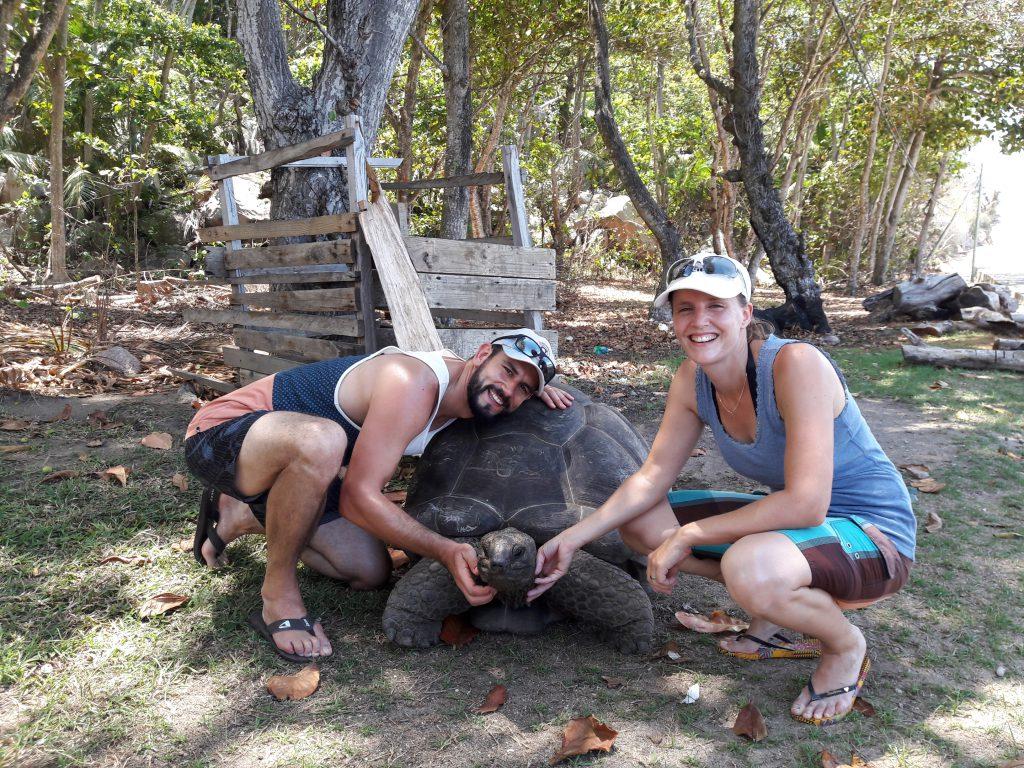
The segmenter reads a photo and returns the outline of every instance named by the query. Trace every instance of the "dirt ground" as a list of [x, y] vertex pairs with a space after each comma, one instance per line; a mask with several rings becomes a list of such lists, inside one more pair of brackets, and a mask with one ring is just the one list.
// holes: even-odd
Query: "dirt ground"
[[[222, 375], [214, 352], [222, 338], [214, 328], [181, 326], [180, 305], [205, 301], [192, 293], [162, 307], [126, 307], [111, 331], [117, 343], [154, 357], [139, 380], [87, 378], [78, 387], [42, 380], [0, 392], [0, 418], [34, 422], [30, 429], [0, 433], [0, 444], [28, 448], [0, 455], [0, 565], [6, 573], [0, 603], [0, 765], [379, 766], [538, 766], [547, 764], [569, 719], [592, 714], [619, 732], [612, 753], [576, 758], [568, 764], [614, 766], [818, 766], [823, 748], [846, 761], [852, 749], [876, 766], [995, 766], [1018, 755], [1024, 742], [1024, 627], [1022, 546], [1002, 533], [1024, 531], [1024, 494], [1018, 464], [998, 448], [1021, 451], [1023, 389], [1019, 378], [948, 372], [893, 382], [860, 360], [895, 346], [897, 329], [873, 325], [852, 299], [829, 297], [850, 386], [882, 446], [896, 464], [925, 464], [950, 487], [940, 494], [921, 494], [916, 510], [922, 524], [933, 511], [946, 522], [940, 532], [920, 534], [918, 563], [904, 592], [850, 617], [865, 633], [874, 665], [863, 695], [878, 711], [874, 718], [856, 714], [825, 732], [792, 722], [787, 709], [813, 667], [812, 661], [742, 663], [716, 653], [714, 637], [673, 628], [675, 610], [740, 612], [722, 587], [685, 578], [671, 598], [654, 598], [662, 642], [677, 641], [682, 657], [675, 662], [623, 656], [572, 625], [557, 625], [538, 638], [483, 634], [464, 647], [411, 651], [392, 646], [382, 634], [379, 617], [388, 591], [359, 593], [305, 570], [301, 581], [311, 609], [322, 614], [336, 654], [322, 664], [320, 690], [301, 702], [275, 702], [263, 686], [269, 674], [292, 671], [244, 626], [244, 616], [257, 605], [264, 552], [254, 536], [231, 545], [231, 567], [212, 574], [174, 546], [192, 533], [198, 488], [180, 491], [168, 479], [185, 468], [178, 449], [195, 395], [161, 369], [201, 363], [205, 374]], [[549, 324], [560, 332], [563, 368], [572, 383], [623, 410], [649, 439], [656, 431], [676, 351], [668, 333], [644, 320], [649, 292], [609, 281], [581, 284]], [[751, 490], [756, 486], [730, 472], [706, 434], [679, 481], [685, 487]], [[755, 701], [766, 719], [769, 737], [754, 745], [729, 730], [740, 707]], [[148, 595], [171, 590], [192, 597], [180, 611], [147, 622], [138, 620], [137, 607]], [[22, 333], [51, 321], [53, 308], [7, 306], [0, 309], [0, 323]], [[498, 682], [508, 687], [508, 702], [493, 715], [471, 713]], [[102, 483], [87, 473], [118, 464], [130, 468], [128, 487]], [[138, 445], [153, 430], [172, 434], [175, 450], [158, 452]], [[103, 555], [148, 557], [142, 567], [97, 565]], [[958, 400], [928, 390], [936, 375], [952, 380]], [[62, 468], [81, 471], [75, 479], [43, 484], [47, 475]], [[697, 703], [681, 700], [693, 683], [701, 684]], [[96, 317], [81, 317], [79, 333], [88, 337]], [[98, 411], [116, 426], [104, 430], [89, 415]], [[609, 688], [601, 676], [620, 678], [622, 687]]]

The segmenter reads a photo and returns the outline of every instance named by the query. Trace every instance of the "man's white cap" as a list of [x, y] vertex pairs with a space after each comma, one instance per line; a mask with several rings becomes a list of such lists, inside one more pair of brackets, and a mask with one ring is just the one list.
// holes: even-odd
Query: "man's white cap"
[[544, 372], [541, 366], [535, 358], [518, 348], [515, 343], [517, 337], [524, 336], [535, 342], [551, 362], [551, 370], [554, 371], [556, 363], [555, 356], [549, 341], [534, 330], [527, 328], [521, 328], [501, 335], [491, 342], [492, 346], [500, 346], [509, 357], [528, 363], [537, 370], [539, 383], [537, 394], [542, 392], [546, 384]]
[[[677, 278], [669, 282], [665, 289], [654, 300], [654, 307], [661, 307], [668, 303], [672, 292], [683, 289], [693, 289], [720, 298], [730, 298], [742, 295], [749, 301], [751, 294], [751, 283], [746, 267], [739, 262], [727, 256], [708, 253], [699, 253], [680, 261], [693, 261], [693, 268], [687, 276]], [[710, 260], [723, 260], [732, 264], [735, 268], [735, 274], [728, 275], [721, 272], [715, 272]], [[675, 264], [668, 268], [670, 272]]]

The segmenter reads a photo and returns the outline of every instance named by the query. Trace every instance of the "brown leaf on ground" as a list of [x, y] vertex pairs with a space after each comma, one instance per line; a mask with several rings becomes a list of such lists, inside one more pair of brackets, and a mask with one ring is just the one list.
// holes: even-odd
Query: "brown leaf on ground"
[[5, 445], [0, 447], [0, 454], [8, 454], [21, 452], [30, 450], [32, 446], [28, 445]]
[[943, 528], [943, 520], [938, 514], [933, 511], [928, 511], [927, 521], [924, 527], [928, 533], [935, 533]]
[[856, 752], [852, 752], [851, 755], [850, 768], [872, 768], [872, 765], [859, 756]]
[[269, 678], [266, 683], [267, 690], [279, 701], [304, 699], [313, 694], [319, 686], [320, 674], [319, 669], [314, 663], [293, 674], [287, 675], [276, 675]]
[[486, 714], [495, 712], [504, 704], [507, 698], [507, 688], [503, 685], [499, 684], [494, 686], [490, 691], [481, 706], [477, 707], [474, 711], [478, 714]]
[[137, 567], [151, 563], [151, 559], [144, 556], [131, 556], [129, 557], [117, 555], [113, 555], [104, 558], [99, 561], [100, 565], [115, 563], [130, 565]]
[[407, 553], [402, 550], [388, 547], [388, 552], [392, 562], [392, 569], [397, 570], [408, 564], [411, 560]]
[[394, 491], [386, 492], [384, 495], [388, 500], [395, 504], [400, 506], [404, 504], [407, 496], [407, 491], [403, 490]]
[[181, 473], [175, 473], [170, 480], [172, 484], [181, 491], [188, 491], [189, 486], [187, 477]]
[[930, 476], [930, 469], [928, 466], [921, 464], [903, 464], [898, 465], [913, 478], [918, 480], [922, 480]]
[[106, 411], [93, 411], [87, 415], [87, 421], [91, 422], [101, 427], [110, 421], [109, 417]]
[[72, 413], [72, 406], [68, 403], [60, 413], [53, 417], [46, 420], [49, 423], [69, 420]]
[[127, 477], [129, 473], [128, 469], [122, 465], [118, 465], [96, 473], [101, 479], [115, 480], [120, 483], [122, 487], [127, 486]]
[[1000, 454], [1008, 457], [1016, 461], [1020, 461], [1024, 460], [1024, 456], [1022, 456], [1009, 450], [1004, 447], [1001, 447], [996, 451]]
[[655, 660], [664, 658], [673, 663], [680, 663], [683, 659], [680, 647], [676, 641], [668, 641], [659, 649], [652, 654], [649, 658]]
[[618, 733], [592, 716], [584, 718], [575, 718], [568, 723], [563, 731], [562, 745], [549, 760], [549, 764], [553, 765], [571, 756], [586, 754], [595, 751], [610, 752]]
[[86, 446], [92, 448], [101, 447], [103, 444], [103, 440], [98, 438], [90, 440], [86, 443]]
[[624, 684], [624, 679], [616, 677], [606, 676], [603, 675], [601, 679], [603, 680], [605, 684], [608, 689], [616, 689], [621, 688]]
[[741, 709], [732, 728], [733, 732], [739, 736], [747, 738], [755, 742], [762, 740], [767, 736], [767, 728], [762, 715], [754, 703], [750, 702]]
[[185, 537], [178, 540], [171, 545], [172, 550], [182, 552], [191, 552], [193, 547], [194, 542], [193, 537]]
[[841, 762], [827, 750], [823, 750], [820, 755], [822, 768], [844, 768], [845, 764]]
[[53, 483], [80, 476], [82, 473], [76, 470], [60, 470], [46, 475], [40, 482], [43, 484]]
[[938, 481], [933, 478], [929, 477], [923, 479], [910, 481], [910, 485], [925, 493], [937, 493], [944, 488], [946, 484]]
[[873, 717], [876, 715], [876, 711], [873, 705], [867, 700], [862, 697], [857, 697], [854, 702], [853, 709], [865, 717]]
[[22, 431], [30, 428], [33, 426], [33, 422], [31, 422], [19, 419], [8, 419], [0, 423], [0, 430], [7, 431]]
[[452, 614], [446, 617], [443, 622], [440, 637], [441, 641], [455, 648], [459, 648], [469, 643], [479, 634], [479, 630], [473, 626], [461, 615]]
[[105, 430], [111, 430], [119, 428], [125, 426], [125, 423], [120, 421], [109, 421], [102, 424], [101, 428]]
[[950, 388], [951, 385], [947, 382], [943, 380], [938, 380], [929, 385], [929, 389], [937, 390]]
[[142, 606], [139, 611], [140, 618], [145, 619], [168, 613], [180, 607], [189, 601], [191, 597], [174, 593], [166, 592], [155, 595], [147, 600]]
[[141, 445], [160, 450], [170, 450], [173, 445], [173, 438], [169, 433], [163, 432], [153, 432], [145, 437], [140, 441]]
[[714, 610], [710, 616], [682, 611], [676, 612], [675, 616], [681, 625], [696, 632], [705, 633], [718, 633], [730, 631], [741, 632], [748, 628], [748, 623], [730, 616], [723, 610]]

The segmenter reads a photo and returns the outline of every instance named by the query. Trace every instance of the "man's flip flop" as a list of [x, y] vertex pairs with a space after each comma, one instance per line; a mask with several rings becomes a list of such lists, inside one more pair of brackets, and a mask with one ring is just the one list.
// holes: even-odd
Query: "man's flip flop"
[[743, 660], [752, 661], [774, 659], [800, 659], [817, 658], [821, 656], [821, 645], [819, 640], [792, 641], [777, 632], [768, 641], [750, 634], [743, 633], [734, 637], [738, 640], [749, 640], [758, 645], [758, 650], [751, 652], [731, 651], [718, 644], [718, 649], [720, 653]]
[[306, 617], [295, 619], [285, 619], [268, 624], [264, 621], [261, 610], [255, 610], [247, 618], [247, 622], [257, 634], [267, 640], [274, 651], [282, 658], [295, 663], [310, 663], [321, 656], [306, 656], [285, 651], [274, 642], [273, 635], [281, 631], [304, 630], [315, 637], [314, 624]]
[[847, 710], [827, 718], [809, 718], [797, 715], [791, 713], [791, 717], [797, 721], [821, 727], [835, 724], [844, 718], [853, 710], [854, 704], [864, 684], [871, 665], [869, 658], [865, 654], [858, 679], [855, 683], [838, 689], [822, 693], [815, 692], [811, 678], [808, 679], [806, 686], [810, 695], [809, 702], [815, 702], [827, 698], [841, 695], [851, 692], [855, 692], [854, 698]]
[[204, 567], [208, 565], [202, 553], [203, 543], [208, 539], [214, 547], [215, 558], [219, 558], [225, 549], [226, 545], [216, 531], [216, 525], [219, 521], [219, 504], [220, 492], [212, 488], [204, 488], [201, 498], [193, 545], [193, 553], [197, 562]]

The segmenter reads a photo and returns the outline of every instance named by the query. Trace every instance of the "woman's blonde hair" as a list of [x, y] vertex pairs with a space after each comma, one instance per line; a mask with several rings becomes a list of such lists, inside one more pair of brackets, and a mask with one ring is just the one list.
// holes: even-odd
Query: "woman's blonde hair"
[[[747, 339], [748, 343], [756, 340], [762, 340], [766, 339], [776, 331], [775, 326], [771, 321], [761, 318], [753, 316], [750, 323], [747, 327]], [[745, 307], [749, 302], [742, 293], [736, 297], [739, 300], [741, 307]]]

